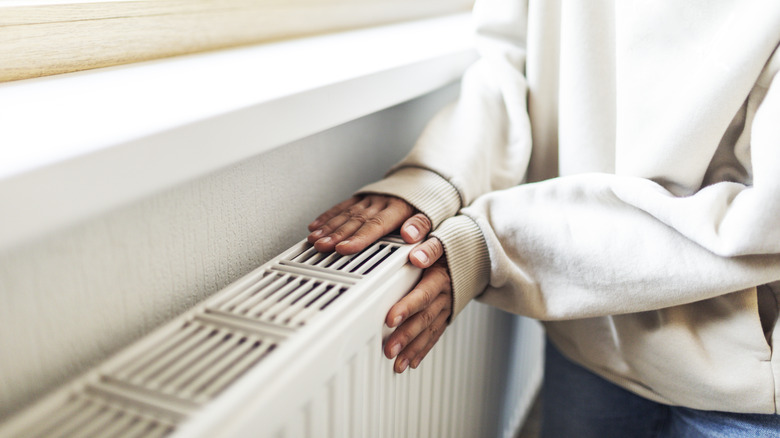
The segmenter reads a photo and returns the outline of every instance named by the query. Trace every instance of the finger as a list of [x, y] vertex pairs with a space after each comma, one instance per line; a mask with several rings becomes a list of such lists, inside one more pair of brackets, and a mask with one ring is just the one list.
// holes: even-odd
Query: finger
[[434, 237], [432, 237], [414, 248], [410, 254], [409, 258], [411, 263], [418, 268], [428, 268], [441, 258], [444, 253], [444, 249], [440, 240]]
[[[369, 207], [370, 203], [368, 199], [353, 198], [336, 205], [327, 212], [320, 216], [325, 221], [318, 224], [318, 227], [310, 233], [307, 239], [312, 244], [318, 240], [326, 236], [343, 224], [348, 220], [349, 216], [346, 212], [358, 210]], [[355, 199], [357, 202], [351, 203], [349, 202]]]
[[406, 220], [401, 228], [401, 235], [405, 242], [410, 243], [416, 243], [421, 241], [431, 231], [432, 223], [424, 213], [418, 213]]
[[[317, 240], [314, 244], [315, 248], [321, 252], [331, 252], [339, 245], [345, 241], [349, 243], [349, 239], [353, 238], [354, 234], [368, 223], [375, 221], [376, 216], [374, 211], [368, 210], [366, 211], [360, 211], [350, 212], [346, 221], [333, 230], [326, 236]], [[345, 252], [340, 246], [339, 253], [346, 255], [358, 252], [361, 248], [353, 252]], [[380, 234], [375, 240], [383, 236]]]
[[342, 213], [331, 218], [324, 224], [318, 229], [313, 232], [307, 237], [307, 241], [313, 244], [320, 240], [327, 238], [330, 233], [338, 228], [348, 221], [348, 217]]
[[443, 293], [449, 296], [451, 289], [450, 278], [447, 270], [445, 266], [438, 265], [425, 271], [422, 278], [415, 288], [395, 304], [388, 312], [386, 319], [387, 326], [392, 328], [397, 327], [412, 315], [416, 314], [430, 305], [439, 295]]
[[449, 312], [441, 311], [435, 318], [431, 325], [427, 326], [398, 356], [395, 361], [394, 369], [397, 373], [401, 373], [410, 365], [418, 366], [424, 356], [440, 337], [446, 327], [446, 323]]
[[385, 198], [388, 200], [383, 207], [378, 213], [367, 218], [357, 230], [347, 239], [337, 245], [336, 250], [341, 254], [347, 255], [356, 253], [364, 249], [374, 242], [397, 228], [412, 214], [413, 210], [409, 204], [397, 198]]
[[[412, 362], [413, 359], [417, 358], [418, 354], [422, 352], [435, 334], [443, 328], [439, 326], [431, 324], [431, 326], [424, 327], [419, 334], [410, 340], [394, 359], [394, 370], [399, 373], [404, 371]], [[435, 315], [433, 321], [438, 321], [442, 312], [439, 312], [439, 314]]]
[[322, 225], [345, 209], [357, 203], [362, 199], [358, 196], [354, 196], [332, 207], [324, 213], [320, 215], [312, 222], [308, 226], [309, 231], [315, 231]]
[[437, 318], [433, 325], [431, 338], [426, 346], [421, 351], [417, 353], [416, 357], [410, 361], [410, 366], [414, 369], [416, 369], [440, 338], [446, 329], [447, 325], [447, 321], [451, 313], [451, 310], [447, 311], [443, 311]]
[[317, 239], [314, 243], [315, 248], [321, 252], [329, 252], [333, 251], [336, 245], [344, 240], [349, 238], [365, 224], [374, 220], [381, 210], [381, 207], [375, 203], [371, 204], [367, 199], [359, 203], [352, 206], [327, 222], [320, 229], [327, 233], [324, 237]]
[[[392, 359], [399, 353], [416, 340], [424, 331], [428, 327], [433, 323], [441, 311], [448, 307], [450, 301], [446, 295], [441, 294], [433, 303], [424, 310], [414, 315], [395, 330], [388, 339], [385, 348], [385, 353], [388, 358]], [[426, 345], [424, 344], [419, 347]]]

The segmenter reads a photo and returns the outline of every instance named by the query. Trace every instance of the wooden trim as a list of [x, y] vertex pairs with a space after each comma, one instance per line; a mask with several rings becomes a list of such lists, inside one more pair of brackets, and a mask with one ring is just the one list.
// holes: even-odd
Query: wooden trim
[[0, 3], [0, 82], [64, 73], [282, 39], [421, 18], [466, 10], [474, 3], [469, 0], [140, 0], [42, 4], [32, 6]]

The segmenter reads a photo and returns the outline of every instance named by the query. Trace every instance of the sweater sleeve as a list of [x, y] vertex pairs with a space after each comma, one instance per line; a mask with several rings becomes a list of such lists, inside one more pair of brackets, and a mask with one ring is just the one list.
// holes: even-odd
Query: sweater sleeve
[[[482, 232], [469, 235], [470, 245], [459, 241], [458, 246], [486, 246], [487, 255], [472, 251], [478, 259], [477, 266], [490, 262], [489, 269], [470, 272], [480, 278], [467, 283], [453, 278], [453, 285], [463, 288], [455, 293], [461, 303], [477, 295], [487, 286], [481, 300], [509, 311], [545, 320], [578, 318], [645, 311], [694, 302], [780, 280], [780, 123], [780, 81], [775, 73], [751, 126], [753, 185], [725, 182], [712, 184], [689, 196], [676, 196], [661, 185], [644, 178], [603, 174], [585, 174], [563, 177], [487, 194], [462, 211]], [[463, 218], [444, 222], [437, 232], [442, 234], [450, 258], [461, 259], [447, 232], [462, 226]]]
[[427, 215], [435, 227], [482, 194], [516, 185], [524, 178], [531, 151], [530, 123], [526, 109], [527, 84], [522, 73], [525, 61], [526, 8], [523, 2], [511, 0], [480, 0], [475, 4], [476, 44], [480, 59], [463, 75], [459, 100], [439, 112], [429, 123], [413, 149], [400, 163], [393, 167], [385, 179], [362, 188], [358, 193], [382, 193], [402, 198]]

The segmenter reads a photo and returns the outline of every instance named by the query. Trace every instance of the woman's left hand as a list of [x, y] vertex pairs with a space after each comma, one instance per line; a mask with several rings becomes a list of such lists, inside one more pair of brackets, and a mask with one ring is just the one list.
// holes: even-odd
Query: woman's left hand
[[419, 283], [403, 298], [389, 310], [385, 321], [389, 328], [397, 327], [384, 346], [384, 352], [387, 358], [395, 359], [394, 370], [401, 374], [409, 366], [416, 368], [438, 340], [446, 328], [448, 320], [452, 312], [452, 300], [450, 276], [442, 244], [436, 237], [427, 240], [412, 250], [409, 257], [413, 265], [425, 269]]

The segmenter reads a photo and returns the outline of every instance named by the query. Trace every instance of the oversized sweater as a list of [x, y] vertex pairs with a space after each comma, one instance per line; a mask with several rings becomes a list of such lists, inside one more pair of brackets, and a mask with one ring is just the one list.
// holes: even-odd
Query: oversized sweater
[[477, 44], [481, 57], [464, 75], [460, 99], [433, 119], [409, 155], [382, 180], [361, 191], [401, 196], [429, 217], [444, 248], [451, 273], [455, 316], [473, 297], [505, 310], [543, 320], [550, 338], [568, 358], [637, 394], [659, 402], [701, 409], [776, 414], [780, 389], [780, 358], [772, 352], [780, 346], [777, 296], [780, 292], [780, 61], [780, 2], [775, 0], [659, 1], [609, 0], [485, 0], [476, 4]]

